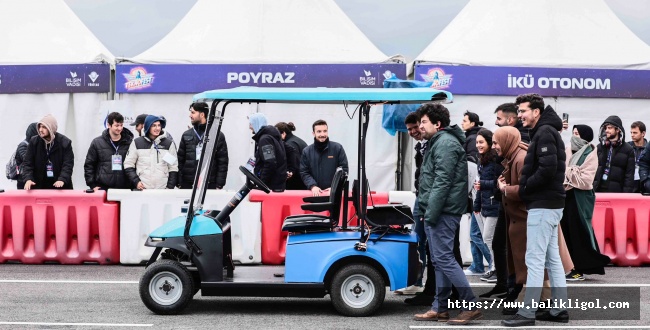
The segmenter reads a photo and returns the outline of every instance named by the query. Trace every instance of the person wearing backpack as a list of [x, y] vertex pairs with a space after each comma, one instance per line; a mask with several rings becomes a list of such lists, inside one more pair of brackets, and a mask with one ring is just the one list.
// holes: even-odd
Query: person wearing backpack
[[25, 182], [24, 190], [37, 189], [73, 189], [72, 180], [72, 176], [74, 164], [74, 156], [71, 140], [64, 135], [57, 132], [58, 125], [56, 120], [52, 115], [48, 114], [38, 122], [38, 136], [31, 137], [22, 165], [22, 177]]
[[25, 140], [21, 141], [18, 145], [12, 157], [7, 165], [7, 178], [10, 180], [17, 180], [17, 189], [22, 190], [24, 187], [25, 182], [22, 178], [22, 165], [27, 149], [30, 139], [34, 136], [38, 135], [37, 124], [38, 123], [34, 122], [29, 125], [26, 130]]

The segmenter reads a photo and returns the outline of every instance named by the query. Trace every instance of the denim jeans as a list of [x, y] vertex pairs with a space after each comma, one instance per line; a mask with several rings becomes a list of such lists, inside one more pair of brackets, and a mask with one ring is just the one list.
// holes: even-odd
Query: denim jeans
[[416, 196], [415, 204], [413, 213], [413, 217], [415, 221], [415, 226], [414, 230], [418, 237], [418, 250], [421, 263], [422, 261], [422, 266], [416, 285], [421, 287], [423, 284], [423, 275], [427, 265], [426, 250], [426, 235], [424, 229], [424, 221], [421, 221], [418, 208], [418, 203], [419, 199]]
[[[528, 211], [527, 224], [527, 242], [525, 259], [528, 270], [526, 286], [526, 291], [524, 299], [525, 307], [519, 309], [518, 314], [528, 318], [535, 318], [535, 313], [537, 309], [532, 307], [532, 300], [539, 302], [543, 284], [545, 267], [548, 271], [551, 287], [551, 295], [553, 300], [561, 299], [566, 302], [567, 296], [566, 278], [559, 253], [558, 240], [558, 226], [562, 217], [563, 209], [532, 209]], [[553, 316], [558, 314], [565, 309], [552, 308], [550, 312]]]
[[432, 261], [435, 269], [436, 279], [436, 292], [434, 300], [432, 304], [432, 310], [440, 313], [448, 311], [448, 300], [452, 291], [452, 285], [457, 289], [459, 297], [462, 301], [472, 302], [477, 301], [462, 269], [456, 260], [453, 252], [455, 235], [460, 222], [460, 216], [441, 214], [435, 226], [430, 223], [425, 223], [425, 231], [427, 235]]
[[492, 260], [487, 245], [484, 243], [478, 223], [474, 213], [470, 213], [470, 248], [472, 256], [472, 263], [469, 268], [469, 270], [479, 273], [484, 273], [485, 271], [483, 259], [484, 257], [490, 266], [492, 264]]
[[484, 244], [488, 249], [488, 254], [483, 253], [485, 257], [488, 262], [490, 271], [494, 271], [495, 269], [493, 261], [493, 257], [494, 253], [492, 247], [494, 233], [497, 221], [497, 217], [487, 217], [480, 213], [476, 214], [473, 214], [476, 218], [482, 237]]

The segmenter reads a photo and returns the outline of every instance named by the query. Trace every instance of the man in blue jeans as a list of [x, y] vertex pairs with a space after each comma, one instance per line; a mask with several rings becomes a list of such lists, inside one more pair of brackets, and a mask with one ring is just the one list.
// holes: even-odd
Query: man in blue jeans
[[[528, 269], [524, 301], [525, 307], [518, 310], [517, 314], [510, 319], [502, 321], [502, 325], [512, 327], [535, 325], [536, 313], [537, 308], [532, 305], [533, 301], [539, 302], [544, 278], [544, 267], [548, 270], [551, 286], [552, 299], [559, 303], [567, 300], [566, 279], [559, 253], [558, 242], [558, 226], [562, 217], [565, 198], [564, 183], [566, 154], [564, 144], [558, 132], [562, 130], [563, 122], [551, 106], [545, 107], [541, 96], [537, 94], [525, 94], [517, 97], [518, 115], [525, 127], [530, 129], [530, 142], [524, 162], [519, 188], [519, 195], [525, 203], [528, 211], [527, 224], [526, 265]], [[554, 308], [537, 315], [538, 320], [567, 323], [569, 319], [567, 309]], [[505, 182], [500, 179], [499, 188], [505, 193]]]
[[459, 297], [462, 303], [477, 302], [460, 265], [456, 262], [453, 250], [456, 231], [459, 226], [461, 215], [467, 212], [467, 197], [468, 187], [467, 160], [463, 145], [465, 138], [463, 131], [456, 125], [450, 126], [449, 112], [442, 104], [429, 103], [421, 106], [418, 110], [420, 117], [420, 126], [428, 142], [419, 179], [419, 213], [424, 222], [431, 256], [436, 276], [436, 293], [431, 309], [425, 313], [415, 315], [413, 319], [423, 321], [445, 321], [453, 325], [463, 325], [483, 317], [479, 309], [470, 310], [467, 305], [460, 306], [461, 313], [451, 319], [448, 311], [452, 285], [457, 288]]

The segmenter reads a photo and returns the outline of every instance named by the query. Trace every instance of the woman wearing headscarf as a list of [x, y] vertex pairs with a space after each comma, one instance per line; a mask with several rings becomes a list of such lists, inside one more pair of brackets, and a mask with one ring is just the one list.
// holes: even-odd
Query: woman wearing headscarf
[[[521, 292], [527, 278], [527, 267], [525, 261], [527, 238], [527, 211], [525, 203], [520, 199], [519, 190], [519, 182], [528, 148], [528, 145], [522, 142], [519, 130], [513, 127], [500, 127], [493, 135], [493, 147], [499, 156], [504, 158], [503, 164], [504, 170], [502, 174], [498, 179], [498, 187], [502, 195], [502, 201], [506, 216], [508, 271], [510, 277], [515, 277], [515, 284], [509, 287], [507, 298], [508, 301], [515, 301]], [[564, 241], [561, 228], [559, 228], [558, 239], [560, 254], [565, 272], [574, 267]], [[545, 273], [544, 288], [541, 299], [550, 298], [550, 286]], [[515, 314], [517, 309], [506, 311], [504, 309], [504, 314]]]
[[516, 128], [507, 126], [497, 129], [493, 136], [493, 147], [499, 156], [505, 159], [502, 163], [504, 170], [498, 180], [498, 187], [501, 192], [503, 205], [506, 217], [508, 272], [510, 276], [515, 275], [515, 285], [509, 290], [507, 300], [514, 301], [521, 291], [526, 281], [527, 275], [527, 268], [525, 263], [527, 223], [527, 211], [525, 203], [519, 197], [519, 182], [528, 148], [527, 144], [521, 142], [521, 135]]
[[567, 149], [567, 164], [564, 185], [566, 192], [566, 199], [561, 226], [568, 249], [575, 266], [566, 277], [567, 281], [575, 281], [584, 280], [584, 274], [605, 274], [604, 266], [611, 262], [610, 258], [601, 254], [596, 240], [591, 222], [595, 203], [595, 194], [593, 190], [593, 184], [598, 166], [598, 158], [595, 146], [589, 143], [593, 140], [593, 131], [588, 125], [574, 125], [570, 145]]

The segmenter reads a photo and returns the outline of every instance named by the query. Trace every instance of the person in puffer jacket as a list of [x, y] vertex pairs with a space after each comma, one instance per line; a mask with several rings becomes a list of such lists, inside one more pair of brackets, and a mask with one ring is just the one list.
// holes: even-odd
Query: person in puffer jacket
[[125, 172], [132, 185], [139, 190], [148, 189], [172, 189], [176, 186], [178, 171], [177, 150], [175, 144], [168, 138], [164, 129], [166, 125], [166, 121], [158, 116], [148, 115], [144, 124], [144, 129], [145, 135], [134, 139], [130, 147], [125, 160], [124, 165]]
[[84, 174], [87, 186], [95, 191], [100, 190], [106, 190], [110, 188], [117, 189], [131, 189], [131, 183], [124, 174], [123, 165], [123, 161], [133, 140], [133, 134], [127, 129], [123, 128], [124, 117], [119, 112], [112, 112], [107, 117], [108, 128], [103, 131], [101, 135], [93, 140], [88, 150], [84, 164]]
[[[38, 136], [38, 123], [35, 122], [30, 124], [26, 130], [26, 139], [20, 142], [17, 147], [15, 155], [16, 164], [19, 169], [19, 173], [23, 172], [22, 168], [22, 164], [28, 148], [29, 142], [33, 136]], [[24, 189], [25, 182], [22, 179], [22, 175], [19, 175], [17, 182], [17, 189], [20, 190]]]
[[598, 168], [594, 180], [593, 187], [595, 192], [624, 193], [632, 193], [635, 189], [635, 157], [634, 148], [625, 141], [625, 130], [621, 120], [618, 116], [613, 115], [608, 117], [601, 126], [599, 138], [600, 142], [597, 147], [598, 163]]
[[287, 177], [287, 163], [285, 147], [279, 131], [273, 126], [267, 124], [267, 120], [263, 113], [254, 113], [249, 118], [249, 127], [254, 135], [252, 138], [255, 142], [255, 161], [254, 174], [258, 177], [274, 192], [281, 192], [285, 190]]

